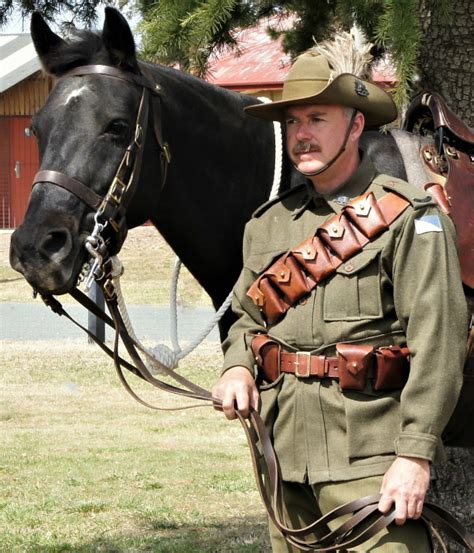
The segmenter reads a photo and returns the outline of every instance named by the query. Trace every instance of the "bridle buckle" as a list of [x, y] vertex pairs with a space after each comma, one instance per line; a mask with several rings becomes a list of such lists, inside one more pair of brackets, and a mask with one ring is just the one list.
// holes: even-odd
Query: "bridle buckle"
[[116, 176], [113, 181], [109, 193], [109, 198], [115, 202], [118, 206], [120, 204], [125, 191], [127, 186], [120, 178]]

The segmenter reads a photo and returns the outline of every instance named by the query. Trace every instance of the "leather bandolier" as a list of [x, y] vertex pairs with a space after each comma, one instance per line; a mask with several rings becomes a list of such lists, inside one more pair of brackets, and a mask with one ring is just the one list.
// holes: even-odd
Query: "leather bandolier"
[[277, 321], [294, 305], [324, 280], [333, 274], [339, 266], [361, 251], [367, 244], [389, 228], [392, 223], [403, 213], [410, 204], [406, 199], [391, 191], [377, 201], [372, 191], [354, 199], [345, 206], [340, 213], [333, 216], [317, 229], [315, 234], [277, 259], [269, 268], [262, 273], [249, 289], [247, 294], [260, 309], [267, 323], [271, 325]]

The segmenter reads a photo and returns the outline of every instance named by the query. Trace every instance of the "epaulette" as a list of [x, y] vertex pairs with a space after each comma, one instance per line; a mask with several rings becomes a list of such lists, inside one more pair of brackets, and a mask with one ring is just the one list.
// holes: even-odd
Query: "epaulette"
[[385, 175], [378, 175], [373, 182], [386, 189], [384, 190], [392, 191], [402, 196], [407, 200], [408, 200], [414, 209], [418, 209], [433, 205], [433, 206], [437, 206], [436, 202], [429, 193], [403, 180]]
[[272, 206], [289, 197], [297, 192], [307, 187], [305, 183], [300, 184], [291, 188], [269, 200], [259, 206], [252, 214], [252, 218], [258, 217], [264, 213], [268, 209]]

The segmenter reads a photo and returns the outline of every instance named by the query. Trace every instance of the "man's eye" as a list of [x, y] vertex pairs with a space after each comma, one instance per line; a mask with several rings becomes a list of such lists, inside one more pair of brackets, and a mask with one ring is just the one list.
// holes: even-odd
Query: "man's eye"
[[296, 123], [297, 122], [296, 119], [290, 118], [292, 119], [287, 119], [286, 122], [287, 125], [292, 125]]

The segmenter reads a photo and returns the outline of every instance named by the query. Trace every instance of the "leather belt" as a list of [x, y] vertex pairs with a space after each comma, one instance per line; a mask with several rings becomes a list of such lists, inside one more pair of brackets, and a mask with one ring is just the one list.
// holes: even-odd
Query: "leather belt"
[[[281, 372], [289, 373], [301, 378], [307, 378], [311, 377], [340, 379], [340, 373], [339, 366], [341, 362], [341, 357], [332, 357], [313, 355], [308, 352], [288, 352], [280, 351], [280, 368]], [[374, 373], [373, 367], [369, 367], [365, 378], [374, 378]]]
[[409, 352], [408, 348], [394, 345], [376, 348], [368, 344], [340, 343], [336, 344], [337, 357], [329, 357], [322, 355], [312, 355], [309, 351], [290, 352], [284, 351], [278, 341], [266, 334], [261, 333], [252, 336], [251, 347], [256, 363], [260, 370], [260, 377], [267, 382], [274, 382], [281, 373], [289, 373], [301, 378], [315, 377], [320, 378], [331, 378], [338, 381], [341, 389], [350, 389], [363, 390], [368, 379], [372, 379], [372, 386], [374, 390], [386, 390], [399, 389], [403, 387], [408, 376], [409, 365], [408, 360]]

